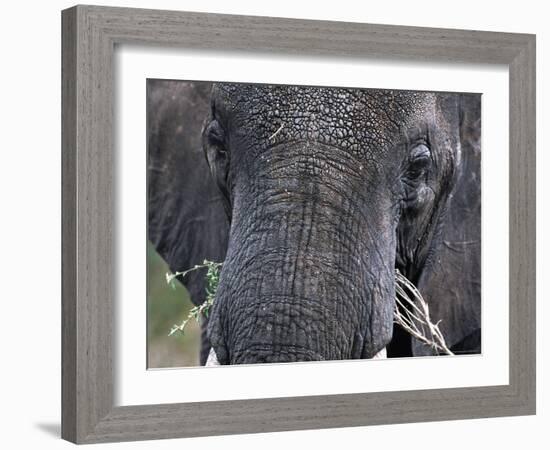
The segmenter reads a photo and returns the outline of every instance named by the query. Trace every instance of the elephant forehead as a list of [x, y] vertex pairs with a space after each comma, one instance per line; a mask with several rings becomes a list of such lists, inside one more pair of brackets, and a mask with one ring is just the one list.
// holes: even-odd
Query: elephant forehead
[[245, 135], [253, 135], [261, 141], [272, 143], [283, 143], [289, 140], [313, 140], [347, 149], [359, 151], [372, 146], [383, 148], [396, 144], [408, 130], [426, 122], [435, 102], [435, 94], [406, 91], [298, 86], [238, 84], [219, 84], [214, 87], [214, 98], [223, 104], [223, 108], [232, 118], [235, 125], [246, 129]]

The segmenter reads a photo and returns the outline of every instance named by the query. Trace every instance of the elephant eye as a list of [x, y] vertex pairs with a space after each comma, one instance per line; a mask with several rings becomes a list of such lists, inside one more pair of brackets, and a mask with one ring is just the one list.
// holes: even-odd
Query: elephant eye
[[210, 145], [215, 146], [219, 153], [225, 153], [226, 151], [224, 146], [225, 134], [223, 129], [217, 119], [213, 119], [207, 126], [206, 135]]
[[426, 170], [430, 167], [431, 163], [431, 153], [429, 148], [424, 144], [420, 144], [415, 146], [411, 152], [408, 166], [406, 174], [406, 177], [408, 180], [415, 181], [421, 178], [425, 174]]

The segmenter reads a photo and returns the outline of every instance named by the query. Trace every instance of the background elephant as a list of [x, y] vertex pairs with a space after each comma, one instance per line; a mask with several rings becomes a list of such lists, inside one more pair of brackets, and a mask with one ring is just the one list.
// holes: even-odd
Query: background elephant
[[[480, 95], [468, 94], [243, 84], [234, 84], [149, 80], [147, 90], [148, 114], [148, 237], [173, 271], [185, 270], [205, 260], [225, 261], [216, 300], [204, 335], [201, 364], [212, 346], [221, 364], [369, 358], [387, 346], [389, 356], [428, 355], [434, 351], [393, 326], [396, 267], [417, 285], [429, 303], [433, 320], [438, 321], [449, 345], [455, 352], [474, 353], [480, 352]], [[203, 274], [192, 273], [183, 280], [196, 304], [204, 301]]]

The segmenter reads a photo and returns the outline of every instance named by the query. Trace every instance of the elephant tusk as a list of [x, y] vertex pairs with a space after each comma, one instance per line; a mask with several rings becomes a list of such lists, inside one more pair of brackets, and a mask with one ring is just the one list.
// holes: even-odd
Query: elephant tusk
[[215, 353], [213, 348], [211, 348], [206, 362], [205, 366], [219, 366], [220, 364]]
[[387, 359], [387, 353], [386, 348], [381, 349], [376, 355], [374, 355], [372, 359]]

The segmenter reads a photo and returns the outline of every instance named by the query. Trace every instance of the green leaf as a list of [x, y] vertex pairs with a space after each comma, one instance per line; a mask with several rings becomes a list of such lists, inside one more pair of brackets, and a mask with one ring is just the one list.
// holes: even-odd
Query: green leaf
[[169, 334], [170, 336], [177, 332], [183, 333], [188, 321], [193, 318], [198, 324], [200, 321], [200, 316], [202, 315], [207, 318], [209, 314], [215, 298], [219, 283], [220, 268], [222, 267], [223, 263], [213, 262], [205, 259], [202, 265], [196, 265], [192, 268], [182, 272], [166, 273], [166, 281], [175, 289], [175, 284], [174, 280], [179, 276], [183, 277], [192, 271], [206, 268], [207, 270], [205, 275], [206, 285], [205, 287], [206, 297], [205, 301], [200, 305], [194, 307], [190, 310], [186, 319], [179, 325], [174, 325]]

